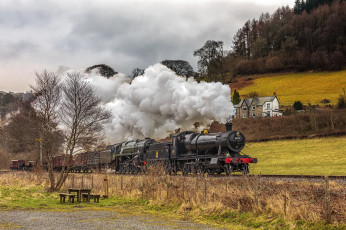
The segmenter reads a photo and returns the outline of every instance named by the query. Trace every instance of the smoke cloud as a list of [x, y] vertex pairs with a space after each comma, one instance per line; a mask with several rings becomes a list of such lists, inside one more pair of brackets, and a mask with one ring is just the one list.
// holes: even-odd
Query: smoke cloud
[[108, 79], [100, 76], [94, 70], [87, 78], [89, 82], [93, 85], [104, 103], [105, 108], [111, 111], [112, 115], [111, 122], [105, 125], [105, 133], [108, 140], [112, 143], [121, 142], [121, 141], [149, 137], [157, 139], [164, 138], [179, 128], [182, 130], [195, 130], [194, 123], [199, 122], [199, 129], [207, 127], [215, 120], [220, 122], [225, 123], [227, 118], [233, 113], [233, 105], [230, 99], [230, 86], [217, 83], [196, 82], [193, 78], [187, 78], [179, 76], [162, 64], [156, 64], [147, 68], [142, 76], [137, 77], [131, 81], [131, 79], [122, 74], [118, 74], [113, 77]]

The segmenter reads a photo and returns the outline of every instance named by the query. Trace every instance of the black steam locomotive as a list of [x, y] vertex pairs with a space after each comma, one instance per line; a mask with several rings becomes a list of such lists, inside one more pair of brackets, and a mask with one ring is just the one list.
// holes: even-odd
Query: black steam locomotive
[[[218, 173], [216, 174], [225, 173], [227, 176], [233, 172], [241, 172], [244, 174], [249, 174], [249, 163], [257, 163], [257, 159], [241, 153], [245, 145], [245, 137], [240, 131], [232, 131], [232, 123], [226, 123], [226, 132], [218, 133], [210, 133], [206, 132], [198, 133], [188, 131], [179, 133], [172, 136], [172, 142], [165, 142], [161, 143], [149, 138], [143, 140], [129, 141], [109, 146], [105, 150], [99, 151], [85, 152], [74, 155], [71, 164], [71, 171], [76, 172], [82, 172], [101, 171], [107, 169], [114, 169], [116, 173], [127, 174], [145, 172], [149, 167], [158, 165], [164, 169], [168, 174], [180, 172], [185, 175], [190, 173], [195, 174], [199, 174], [206, 173], [211, 174]], [[56, 171], [66, 170], [69, 160], [69, 155], [61, 155], [53, 157], [53, 169]], [[13, 161], [11, 169], [24, 168], [23, 162]]]
[[115, 170], [120, 173], [136, 173], [145, 171], [148, 166], [160, 164], [164, 168], [167, 173], [174, 173], [181, 172], [185, 175], [191, 173], [195, 174], [200, 173], [216, 174], [224, 173], [228, 175], [233, 172], [241, 172], [244, 174], [249, 174], [249, 163], [257, 163], [257, 159], [241, 153], [245, 145], [245, 137], [240, 131], [232, 131], [232, 124], [228, 123], [226, 126], [226, 132], [220, 133], [210, 133], [204, 132], [200, 133], [190, 132], [183, 132], [172, 136], [172, 142], [159, 143], [152, 139], [148, 138], [143, 140], [131, 141], [126, 142], [113, 146], [112, 151], [115, 157]]

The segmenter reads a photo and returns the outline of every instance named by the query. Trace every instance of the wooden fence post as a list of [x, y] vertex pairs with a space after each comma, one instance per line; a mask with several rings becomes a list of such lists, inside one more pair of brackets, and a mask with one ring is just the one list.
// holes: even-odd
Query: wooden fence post
[[93, 189], [94, 184], [93, 175], [91, 177], [91, 189]]
[[204, 179], [204, 202], [206, 206], [207, 203], [207, 176], [205, 176]]
[[84, 188], [84, 175], [82, 175], [81, 188]]
[[284, 216], [288, 215], [287, 214], [287, 199], [288, 201], [287, 190], [283, 196], [284, 198]]
[[255, 177], [255, 186], [254, 197], [255, 207], [257, 211], [259, 207], [258, 206], [258, 195], [259, 179], [257, 175]]
[[108, 198], [109, 193], [108, 192], [108, 179], [106, 178], [105, 177], [104, 182], [105, 193], [104, 197], [107, 198]]
[[132, 191], [132, 184], [133, 186], [132, 177], [130, 180], [130, 184], [129, 193], [131, 197]]
[[169, 177], [167, 174], [166, 183], [166, 199], [168, 203], [169, 197]]
[[142, 198], [144, 198], [144, 173], [142, 176]]
[[182, 196], [183, 197], [183, 201], [185, 201], [185, 177], [183, 177], [183, 181], [182, 188], [183, 191], [181, 192], [183, 193]]
[[124, 194], [123, 181], [123, 176], [120, 176], [121, 182], [121, 190], [123, 196]]
[[329, 181], [329, 177], [327, 176], [325, 176], [325, 194], [326, 210], [326, 220], [327, 224], [330, 224], [331, 222], [331, 215], [330, 200], [330, 196]]

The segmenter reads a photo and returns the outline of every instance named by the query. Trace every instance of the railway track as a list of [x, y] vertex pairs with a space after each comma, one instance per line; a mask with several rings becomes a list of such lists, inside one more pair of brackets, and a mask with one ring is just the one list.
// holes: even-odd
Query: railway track
[[[257, 177], [255, 176], [262, 178], [274, 178], [281, 179], [285, 178], [290, 179], [325, 179], [326, 176], [322, 175], [255, 175], [249, 174], [251, 175], [245, 175], [233, 174], [229, 176], [223, 175], [208, 175], [211, 177]], [[335, 176], [332, 175], [328, 176], [329, 180], [346, 180], [346, 176]]]
[[[261, 175], [257, 175], [249, 174], [251, 175], [232, 174], [228, 176], [224, 174], [216, 174], [212, 175], [208, 175], [208, 177], [214, 178], [225, 177], [231, 178], [233, 177], [237, 178], [246, 177], [253, 177], [266, 178], [271, 179], [269, 178], [278, 179], [298, 179], [302, 180], [307, 179], [307, 180], [312, 179], [325, 179], [326, 175], [265, 175], [259, 174]], [[346, 180], [346, 176], [340, 176], [330, 175], [328, 176], [329, 180]], [[4, 174], [12, 172], [28, 172], [26, 171], [0, 171], [0, 174]], [[118, 174], [116, 175], [131, 176], [136, 176], [141, 174]], [[197, 175], [189, 174], [188, 177], [200, 177], [203, 175]], [[182, 174], [177, 174], [179, 175], [170, 175], [173, 176], [182, 176]], [[85, 174], [83, 173], [76, 173], [79, 174]], [[95, 173], [98, 174], [102, 174], [100, 173]], [[84, 173], [87, 174], [89, 173]]]

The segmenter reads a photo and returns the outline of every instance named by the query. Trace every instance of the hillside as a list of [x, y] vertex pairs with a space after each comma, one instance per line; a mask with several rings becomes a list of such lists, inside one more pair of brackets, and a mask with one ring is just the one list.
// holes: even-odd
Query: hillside
[[284, 175], [288, 174], [292, 175], [346, 175], [346, 168], [344, 167], [346, 162], [345, 149], [344, 144], [346, 140], [345, 135], [344, 137], [330, 138], [323, 138], [303, 140], [290, 140], [274, 141], [258, 143], [247, 143], [243, 151], [245, 153], [250, 155], [250, 156], [258, 158], [258, 163], [251, 165], [251, 173], [256, 174], [273, 174]]
[[303, 104], [307, 105], [309, 103], [313, 105], [318, 104], [324, 104], [320, 101], [324, 99], [328, 99], [332, 105], [336, 105], [338, 100], [339, 95], [343, 94], [346, 89], [346, 70], [331, 72], [310, 72], [287, 74], [271, 74], [257, 75], [240, 78], [237, 82], [229, 84], [233, 92], [236, 88], [242, 98], [253, 92], [257, 92], [261, 96], [271, 96], [274, 92], [276, 93], [281, 105], [292, 105], [296, 101], [300, 100]]

